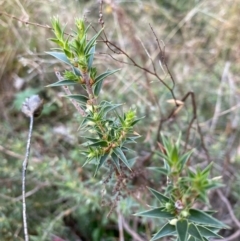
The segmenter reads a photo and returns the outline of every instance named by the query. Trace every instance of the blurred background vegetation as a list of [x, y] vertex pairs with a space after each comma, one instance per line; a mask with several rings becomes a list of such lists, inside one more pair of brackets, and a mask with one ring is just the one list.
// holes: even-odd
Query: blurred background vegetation
[[[101, 241], [130, 240], [139, 241], [149, 240], [152, 234], [163, 221], [143, 219], [130, 215], [154, 203], [145, 185], [160, 190], [166, 181], [159, 173], [147, 171], [145, 167], [163, 165], [158, 157], [151, 153], [155, 146], [159, 120], [167, 116], [173, 106], [170, 92], [154, 77], [131, 65], [124, 64], [120, 61], [130, 62], [126, 57], [111, 52], [103, 42], [99, 41], [95, 63], [99, 73], [108, 69], [122, 68], [120, 72], [107, 78], [100, 98], [124, 104], [123, 108], [136, 107], [139, 116], [145, 116], [136, 130], [142, 137], [138, 144], [134, 146], [136, 159], [133, 174], [126, 178], [126, 183], [115, 184], [116, 180], [103, 170], [93, 179], [91, 166], [81, 167], [85, 160], [80, 154], [80, 143], [84, 141], [78, 129], [81, 119], [68, 100], [61, 98], [62, 92], [60, 88], [44, 88], [49, 84], [55, 82], [54, 68], [65, 69], [57, 61], [46, 54], [54, 45], [47, 39], [53, 36], [49, 28], [52, 16], [59, 16], [61, 23], [67, 23], [66, 32], [70, 31], [76, 17], [86, 16], [86, 20], [96, 29], [100, 29], [98, 22], [99, 6], [97, 1], [80, 1], [48, 0], [37, 1], [1, 0], [0, 5], [0, 120], [0, 240], [23, 240], [21, 205], [21, 169], [25, 150], [28, 128], [28, 121], [20, 111], [22, 103], [26, 97], [37, 93], [44, 99], [45, 105], [42, 117], [36, 120], [32, 141], [31, 156], [27, 177], [27, 208], [31, 241], [49, 240], [53, 241]], [[124, 1], [106, 0], [103, 6], [105, 29], [109, 39], [128, 53], [141, 66], [151, 69], [150, 54], [157, 67], [159, 75], [171, 86], [171, 79], [165, 74], [160, 65], [157, 43], [149, 25], [150, 23], [159, 39], [164, 43], [167, 64], [175, 80], [174, 95], [180, 100], [188, 91], [194, 91], [196, 99], [198, 120], [211, 161], [214, 161], [213, 175], [222, 175], [225, 186], [221, 191], [210, 193], [212, 208], [218, 210], [217, 217], [230, 226], [232, 230], [222, 231], [222, 235], [236, 241], [240, 239], [240, 190], [240, 176], [238, 172], [240, 165], [239, 121], [240, 115], [240, 26], [240, 0], [174, 0]], [[193, 114], [190, 98], [175, 118], [163, 124], [161, 132], [175, 139], [180, 131], [185, 135]], [[188, 149], [196, 148], [190, 164], [205, 166], [208, 162], [195, 121], [190, 131], [190, 138], [187, 144]], [[23, 23], [25, 20], [47, 26], [41, 27]], [[6, 15], [6, 13], [20, 19], [20, 21]], [[94, 30], [90, 28], [90, 33], [95, 34]], [[114, 207], [118, 201], [118, 209]]]

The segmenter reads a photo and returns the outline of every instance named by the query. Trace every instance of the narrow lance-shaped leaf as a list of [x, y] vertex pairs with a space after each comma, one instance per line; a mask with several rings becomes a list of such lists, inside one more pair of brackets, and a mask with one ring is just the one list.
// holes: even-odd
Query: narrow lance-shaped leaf
[[100, 114], [99, 112], [100, 116], [102, 114], [104, 114], [105, 117], [107, 113], [119, 107], [120, 106], [122, 106], [122, 104], [110, 104], [105, 106], [100, 110]]
[[84, 50], [84, 54], [87, 55], [91, 49], [95, 44], [96, 39], [97, 39], [103, 30], [102, 28], [97, 34], [90, 39], [86, 46]]
[[156, 233], [150, 241], [152, 241], [160, 239], [160, 238], [172, 235], [176, 233], [176, 228], [175, 226], [168, 223], [167, 223], [159, 230], [160, 231]]
[[178, 220], [176, 224], [176, 228], [178, 235], [179, 240], [182, 241], [186, 241], [188, 236], [188, 223], [186, 219], [182, 219], [184, 220]]
[[174, 146], [173, 146], [167, 138], [163, 135], [161, 135], [162, 140], [163, 144], [164, 147], [166, 152], [167, 152], [167, 156], [170, 157], [171, 157], [171, 153]]
[[140, 212], [133, 215], [140, 216], [148, 217], [159, 218], [174, 218], [175, 216], [175, 215], [169, 212], [165, 211], [164, 212], [165, 208], [166, 207], [159, 207], [161, 208], [157, 208], [146, 211]]
[[207, 237], [213, 237], [222, 238], [221, 236], [215, 233], [206, 227], [200, 226], [201, 225], [196, 225], [197, 229], [198, 229], [202, 236]]
[[183, 168], [190, 157], [193, 152], [193, 150], [190, 151], [186, 153], [182, 156], [180, 158], [179, 162], [181, 166], [181, 170]]
[[106, 154], [105, 154], [102, 156], [101, 157], [99, 162], [95, 171], [94, 177], [95, 177], [99, 169], [104, 163], [107, 159], [109, 155], [108, 153]]
[[94, 90], [94, 95], [97, 96], [98, 96], [100, 92], [102, 87], [103, 81], [106, 77], [118, 71], [119, 70], [112, 70], [114, 71], [109, 71], [102, 74], [97, 77], [96, 77], [94, 85], [93, 84]]
[[105, 141], [99, 141], [92, 143], [88, 144], [89, 147], [107, 147], [108, 145], [109, 144]]
[[121, 69], [117, 69], [115, 70], [107, 71], [101, 74], [95, 78], [95, 82], [94, 85], [95, 85], [102, 80], [111, 75], [115, 73]]
[[73, 66], [72, 65], [73, 73], [74, 71], [75, 75], [79, 76], [83, 76], [82, 75], [79, 69]]
[[171, 158], [168, 157], [168, 156], [161, 152], [157, 152], [158, 155], [164, 160], [168, 163], [171, 163]]
[[131, 171], [131, 168], [128, 162], [128, 161], [125, 156], [121, 149], [118, 147], [117, 147], [113, 149], [113, 151], [122, 161]]
[[101, 140], [97, 138], [85, 137], [87, 136], [82, 136], [82, 138], [86, 138], [88, 140], [92, 142], [97, 142]]
[[46, 87], [50, 87], [65, 86], [69, 86], [78, 84], [78, 82], [71, 80], [64, 80], [66, 79], [59, 81], [52, 84], [46, 86]]
[[72, 65], [71, 62], [70, 62], [65, 54], [66, 53], [60, 52], [45, 52], [48, 54], [56, 58], [65, 63], [69, 65]]
[[170, 198], [167, 197], [159, 192], [157, 192], [157, 191], [153, 189], [148, 187], [148, 188], [155, 197], [163, 204], [164, 203], [171, 202]]
[[203, 240], [203, 238], [197, 227], [193, 224], [191, 223], [189, 226], [188, 230], [189, 234], [196, 238], [196, 239], [204, 241]]
[[179, 151], [176, 145], [174, 145], [174, 147], [171, 152], [171, 162], [174, 164], [178, 163], [179, 159]]
[[76, 95], [72, 94], [74, 95], [67, 95], [63, 97], [65, 97], [76, 100], [78, 102], [81, 104], [86, 104], [88, 100], [88, 97], [81, 95]]
[[190, 241], [196, 241], [196, 240], [193, 236], [189, 236], [191, 237], [187, 240]]
[[82, 166], [83, 167], [87, 164], [92, 161], [97, 161], [97, 158], [95, 157], [93, 158], [87, 158], [87, 159]]
[[209, 226], [214, 226], [224, 228], [229, 228], [228, 226], [216, 219], [207, 214], [202, 211], [195, 209], [191, 209], [189, 210], [189, 214], [190, 214], [188, 218], [190, 221], [202, 224], [205, 224]]
[[90, 70], [92, 68], [93, 58], [94, 60], [95, 48], [95, 44], [90, 50], [88, 57], [87, 55], [88, 63], [88, 69]]
[[119, 159], [117, 155], [113, 152], [112, 152], [111, 156], [114, 163], [118, 170], [119, 172], [120, 170]]
[[131, 126], [133, 126], [141, 120], [145, 118], [146, 117], [142, 117], [140, 118], [139, 118], [135, 120], [131, 123]]

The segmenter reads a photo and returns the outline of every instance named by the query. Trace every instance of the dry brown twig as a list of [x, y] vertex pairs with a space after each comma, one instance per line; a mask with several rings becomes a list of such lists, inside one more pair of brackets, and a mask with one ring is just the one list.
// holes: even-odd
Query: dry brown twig
[[140, 241], [145, 241], [145, 239], [144, 239], [136, 232], [132, 229], [124, 218], [122, 214], [119, 211], [118, 214], [120, 217], [122, 224], [122, 225], [124, 229], [128, 234], [132, 236], [133, 240]]
[[[43, 25], [38, 23], [27, 21], [26, 21], [15, 16], [9, 14], [5, 12], [0, 11], [0, 16], [2, 15], [13, 19], [23, 23], [26, 25], [30, 25], [43, 28], [50, 30], [53, 30], [53, 28], [47, 25]], [[64, 32], [65, 35], [73, 37], [73, 35], [69, 34]]]

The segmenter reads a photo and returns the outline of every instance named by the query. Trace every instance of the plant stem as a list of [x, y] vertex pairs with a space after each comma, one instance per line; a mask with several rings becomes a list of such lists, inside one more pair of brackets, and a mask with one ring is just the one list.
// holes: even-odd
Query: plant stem
[[27, 221], [26, 204], [26, 193], [25, 189], [26, 185], [26, 174], [28, 163], [29, 156], [30, 152], [31, 139], [33, 127], [34, 118], [32, 114], [30, 117], [30, 120], [29, 131], [28, 135], [26, 151], [25, 158], [22, 165], [22, 195], [23, 217], [24, 235], [24, 239], [25, 241], [29, 241], [28, 228]]

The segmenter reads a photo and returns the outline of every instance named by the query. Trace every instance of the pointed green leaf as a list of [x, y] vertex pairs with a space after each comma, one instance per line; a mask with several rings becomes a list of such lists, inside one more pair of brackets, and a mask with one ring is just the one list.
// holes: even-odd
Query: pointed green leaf
[[131, 126], [133, 126], [141, 120], [145, 118], [146, 117], [142, 117], [140, 118], [139, 118], [135, 120], [131, 123]]
[[103, 81], [106, 77], [118, 71], [119, 69], [118, 70], [108, 71], [102, 74], [97, 77], [96, 77], [94, 85], [93, 84], [94, 91], [93, 91], [95, 96], [98, 96], [100, 92], [102, 87]]
[[160, 231], [156, 233], [150, 241], [153, 241], [161, 238], [164, 237], [172, 235], [176, 233], [176, 227], [173, 225], [169, 225], [171, 224], [167, 223], [159, 230]]
[[171, 160], [173, 164], [174, 162], [174, 164], [179, 162], [179, 152], [176, 146], [177, 145], [175, 145], [171, 153]]
[[196, 241], [196, 240], [193, 236], [189, 236], [191, 237], [187, 240], [190, 241]]
[[211, 169], [213, 165], [213, 162], [211, 162], [202, 172], [202, 174], [206, 174], [204, 175], [208, 176]]
[[189, 177], [191, 178], [195, 178], [195, 173], [189, 169], [187, 171]]
[[213, 237], [222, 238], [221, 236], [215, 233], [206, 227], [198, 225], [196, 225], [196, 226], [203, 237]]
[[168, 163], [171, 163], [171, 158], [166, 155], [165, 154], [161, 152], [157, 152], [158, 155], [164, 160]]
[[108, 146], [108, 142], [104, 141], [96, 141], [98, 142], [91, 143], [87, 146], [91, 147], [107, 147]]
[[119, 172], [120, 170], [119, 159], [117, 155], [113, 152], [112, 151], [111, 156], [113, 161], [118, 170]]
[[174, 218], [175, 216], [175, 215], [170, 213], [166, 211], [164, 211], [165, 207], [159, 207], [161, 208], [156, 208], [146, 211], [140, 212], [133, 215], [140, 216], [148, 217], [159, 218]]
[[94, 84], [95, 85], [99, 82], [103, 80], [107, 77], [115, 73], [120, 70], [122, 69], [117, 69], [115, 70], [107, 71], [103, 73], [96, 77]]
[[49, 38], [48, 40], [49, 40], [57, 44], [57, 45], [61, 45], [61, 41], [57, 39], [53, 38]]
[[93, 58], [94, 60], [95, 49], [95, 45], [90, 49], [89, 56], [87, 57], [88, 61], [88, 69], [90, 70], [92, 68]]
[[[135, 151], [128, 148], [124, 146], [121, 147], [122, 151], [129, 152], [135, 152]], [[129, 160], [128, 159], [128, 161], [129, 161]]]
[[122, 104], [108, 104], [110, 105], [103, 106], [103, 107], [100, 111], [99, 113], [104, 115], [104, 116], [109, 112], [119, 107], [120, 106], [122, 106]]
[[82, 166], [83, 167], [87, 164], [93, 160], [94, 159], [88, 158], [87, 159]]
[[104, 163], [107, 159], [109, 155], [108, 153], [106, 154], [105, 154], [102, 156], [101, 157], [98, 164], [96, 169], [95, 172], [94, 177], [95, 177], [99, 169]]
[[91, 38], [84, 49], [84, 53], [85, 55], [89, 54], [90, 51], [92, 47], [96, 44], [96, 40], [99, 36], [103, 30], [102, 28], [98, 33]]
[[163, 144], [164, 147], [167, 153], [167, 155], [170, 159], [172, 150], [174, 147], [167, 138], [163, 135], [161, 135], [162, 140]]
[[117, 147], [113, 149], [113, 151], [122, 161], [131, 171], [131, 166], [130, 168], [128, 161], [125, 156], [121, 149], [118, 147]]
[[190, 221], [202, 224], [205, 224], [209, 226], [214, 226], [222, 228], [228, 228], [228, 226], [214, 218], [202, 211], [195, 209], [190, 209], [189, 211], [189, 215], [190, 214], [188, 218]]
[[195, 225], [191, 223], [189, 226], [188, 230], [189, 234], [196, 238], [197, 239], [203, 241], [203, 238], [198, 229]]
[[179, 163], [181, 163], [181, 170], [185, 165], [187, 161], [188, 161], [190, 157], [193, 152], [193, 150], [190, 151], [186, 153], [182, 156], [180, 158]]
[[172, 202], [170, 198], [169, 198], [157, 191], [149, 187], [148, 188], [155, 197], [159, 200], [161, 204], [169, 202]]
[[56, 58], [65, 63], [69, 65], [72, 65], [71, 62], [70, 62], [65, 54], [66, 53], [60, 52], [45, 52], [48, 54]]
[[78, 102], [82, 104], [86, 104], [88, 100], [88, 97], [81, 95], [76, 95], [72, 94], [74, 95], [67, 95], [63, 97], [65, 97], [73, 99]]
[[101, 90], [102, 86], [103, 80], [99, 82], [92, 88], [94, 88], [93, 91], [95, 97], [96, 95], [96, 98], [99, 94]]
[[218, 212], [215, 210], [206, 210], [208, 211], [203, 211], [206, 213], [210, 215], [212, 215]]
[[74, 71], [75, 75], [79, 76], [83, 76], [82, 75], [79, 69], [73, 66], [72, 65], [73, 73]]
[[178, 136], [178, 138], [176, 142], [176, 146], [178, 150], [180, 147], [181, 139], [182, 135], [181, 131]]
[[178, 235], [179, 240], [182, 241], [186, 241], [186, 240], [188, 236], [188, 223], [186, 219], [182, 219], [184, 220], [178, 220], [176, 224], [176, 228]]
[[52, 84], [46, 86], [46, 87], [50, 87], [63, 86], [67, 86], [79, 84], [75, 81], [69, 80], [64, 80], [66, 79], [59, 81]]
[[135, 135], [137, 136], [130, 136], [126, 138], [126, 141], [129, 143], [136, 143], [136, 141], [135, 140], [140, 138], [142, 136], [138, 135]]
[[92, 142], [96, 142], [101, 140], [97, 138], [94, 138], [82, 136], [82, 138], [86, 138], [88, 140]]

